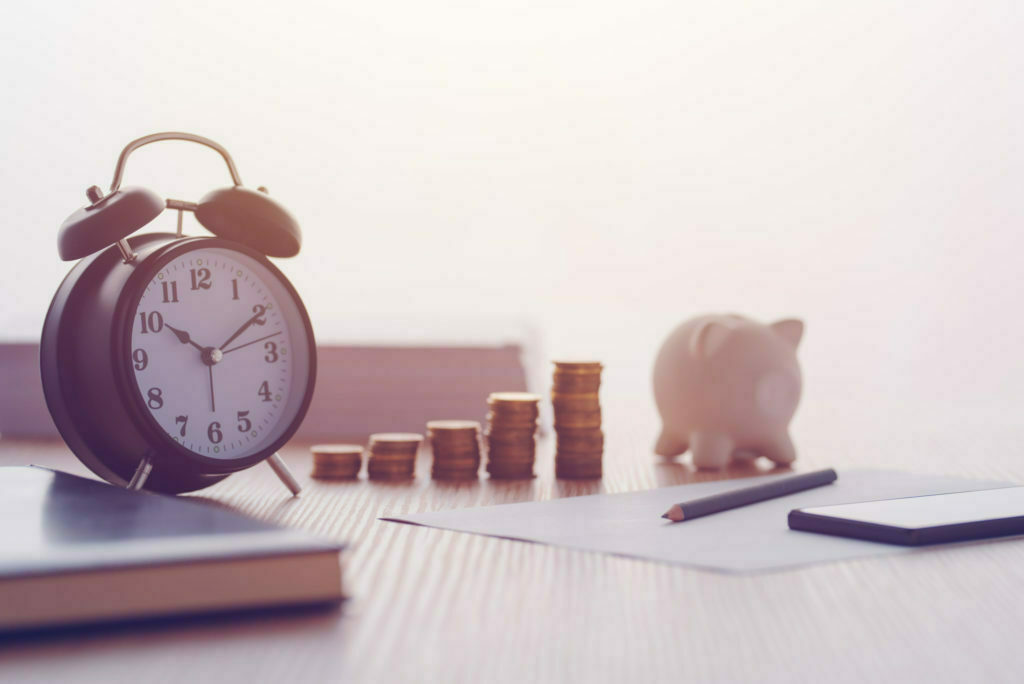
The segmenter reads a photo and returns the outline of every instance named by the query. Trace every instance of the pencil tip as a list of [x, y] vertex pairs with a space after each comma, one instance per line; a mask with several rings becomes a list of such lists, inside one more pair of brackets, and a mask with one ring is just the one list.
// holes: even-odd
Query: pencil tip
[[673, 522], [680, 522], [685, 518], [681, 507], [677, 504], [672, 506], [662, 517]]

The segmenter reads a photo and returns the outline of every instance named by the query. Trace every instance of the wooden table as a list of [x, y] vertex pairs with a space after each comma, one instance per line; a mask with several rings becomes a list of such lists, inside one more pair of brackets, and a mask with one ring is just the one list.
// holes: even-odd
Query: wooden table
[[[649, 451], [657, 424], [649, 408], [606, 404], [606, 475], [602, 481], [586, 483], [554, 481], [550, 440], [539, 446], [538, 478], [529, 482], [446, 485], [429, 481], [427, 458], [421, 457], [418, 479], [409, 484], [311, 482], [307, 448], [294, 444], [283, 453], [307, 489], [294, 501], [265, 466], [239, 474], [201, 493], [251, 515], [350, 542], [345, 558], [345, 581], [351, 598], [341, 609], [248, 618], [199, 619], [86, 630], [16, 639], [0, 647], [0, 681], [438, 681], [1018, 681], [1024, 668], [1024, 650], [1018, 646], [1024, 615], [1024, 543], [1013, 540], [960, 546], [755, 575], [733, 576], [610, 556], [378, 521], [380, 515], [640, 489], [757, 473], [756, 469], [734, 469], [722, 474], [694, 472], [689, 465], [660, 463]], [[1024, 479], [1024, 460], [996, 432], [964, 436], [962, 444], [944, 437], [948, 430], [909, 434], [886, 454], [861, 443], [835, 443], [823, 426], [829, 417], [810, 408], [797, 433], [801, 469], [880, 465], [991, 478]], [[34, 463], [85, 473], [62, 444], [0, 441], [0, 464]]]

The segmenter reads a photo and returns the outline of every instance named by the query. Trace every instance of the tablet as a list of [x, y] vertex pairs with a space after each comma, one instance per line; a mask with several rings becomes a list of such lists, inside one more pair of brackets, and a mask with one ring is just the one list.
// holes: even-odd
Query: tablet
[[788, 518], [790, 529], [910, 546], [951, 542], [1020, 534], [1024, 534], [1024, 487], [1008, 487], [995, 489], [815, 507], [792, 510]]

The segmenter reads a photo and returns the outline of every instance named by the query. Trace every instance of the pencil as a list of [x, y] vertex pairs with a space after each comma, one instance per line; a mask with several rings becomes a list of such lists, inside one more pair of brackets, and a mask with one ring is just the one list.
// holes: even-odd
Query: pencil
[[773, 480], [769, 482], [749, 487], [731, 490], [673, 505], [662, 517], [674, 522], [680, 522], [774, 498], [785, 496], [797, 492], [832, 483], [837, 479], [837, 474], [832, 468]]

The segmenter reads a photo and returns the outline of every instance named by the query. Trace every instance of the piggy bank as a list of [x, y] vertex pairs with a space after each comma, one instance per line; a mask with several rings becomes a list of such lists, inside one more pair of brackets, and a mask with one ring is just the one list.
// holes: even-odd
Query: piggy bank
[[671, 458], [690, 450], [695, 467], [712, 469], [721, 468], [734, 459], [750, 459], [762, 455], [780, 464], [788, 464], [796, 458], [795, 450], [788, 433], [788, 426], [799, 402], [802, 383], [796, 351], [805, 329], [801, 320], [789, 319], [765, 325], [739, 315], [706, 315], [686, 321], [671, 333], [661, 348], [655, 364], [653, 382], [656, 401], [662, 420], [662, 430], [655, 446], [656, 454]]

